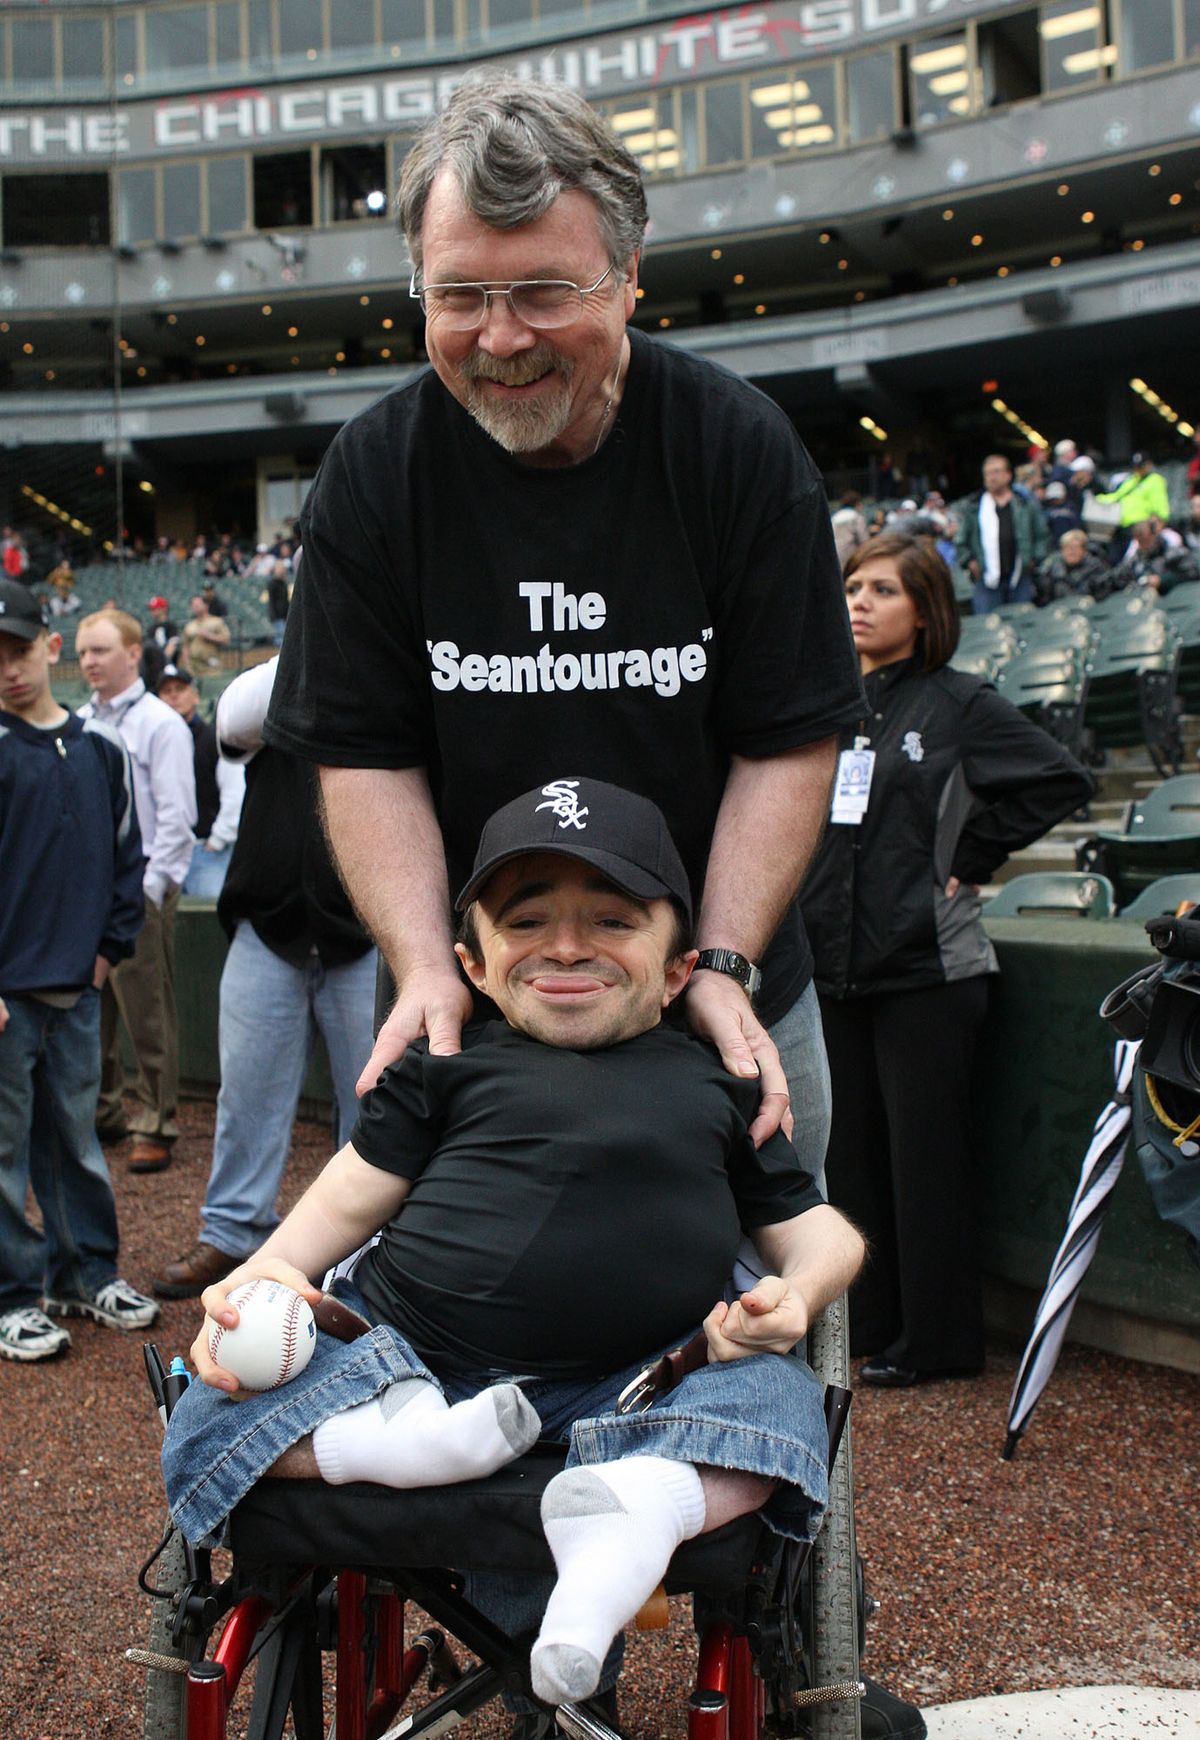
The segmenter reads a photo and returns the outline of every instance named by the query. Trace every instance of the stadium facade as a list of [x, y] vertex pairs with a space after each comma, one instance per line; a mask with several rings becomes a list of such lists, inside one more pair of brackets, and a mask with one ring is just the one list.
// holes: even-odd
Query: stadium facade
[[488, 63], [576, 85], [607, 115], [645, 167], [652, 217], [636, 323], [749, 376], [789, 410], [833, 482], [872, 483], [886, 451], [912, 472], [967, 486], [981, 454], [1067, 433], [1116, 460], [1140, 446], [1165, 459], [1187, 456], [1200, 405], [1200, 0], [774, 0], [698, 12], [642, 0], [124, 0], [45, 0], [0, 9], [0, 516], [28, 530], [112, 541], [118, 517], [144, 537], [216, 526], [266, 534], [292, 513], [330, 435], [347, 417], [422, 363], [422, 332], [391, 210], [399, 168], [412, 135], [458, 81]]

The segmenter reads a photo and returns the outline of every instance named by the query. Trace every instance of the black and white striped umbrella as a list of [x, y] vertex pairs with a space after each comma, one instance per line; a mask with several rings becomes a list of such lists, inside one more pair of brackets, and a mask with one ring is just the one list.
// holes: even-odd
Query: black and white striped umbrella
[[1141, 1042], [1118, 1040], [1114, 1050], [1114, 1093], [1097, 1120], [1068, 1216], [1066, 1229], [1055, 1256], [1015, 1380], [1009, 1406], [1008, 1429], [1002, 1458], [1010, 1459], [1053, 1372], [1077, 1296], [1097, 1246], [1109, 1199], [1123, 1166], [1131, 1118], [1132, 1080]]

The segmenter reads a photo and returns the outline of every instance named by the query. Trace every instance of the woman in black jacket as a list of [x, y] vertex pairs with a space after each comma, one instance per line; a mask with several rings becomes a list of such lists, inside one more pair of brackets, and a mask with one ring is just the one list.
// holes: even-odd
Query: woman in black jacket
[[1034, 841], [1087, 800], [1094, 782], [1070, 754], [981, 680], [947, 667], [958, 641], [959, 621], [950, 573], [929, 539], [885, 532], [853, 551], [844, 575], [852, 629], [864, 676], [869, 711], [843, 738], [829, 826], [800, 898], [812, 946], [833, 1085], [833, 1123], [827, 1162], [828, 1195], [867, 1235], [873, 1255], [850, 1295], [851, 1351], [866, 1356], [862, 1380], [893, 1387], [982, 1368], [984, 1349], [971, 1174], [971, 1069], [996, 958], [981, 921], [977, 891], [1011, 852]]

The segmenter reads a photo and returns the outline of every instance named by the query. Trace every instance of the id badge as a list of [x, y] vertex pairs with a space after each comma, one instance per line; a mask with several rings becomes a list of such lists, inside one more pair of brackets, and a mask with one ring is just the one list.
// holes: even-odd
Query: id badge
[[833, 824], [860, 825], [868, 807], [876, 753], [869, 748], [855, 748], [841, 751], [834, 787], [830, 818]]

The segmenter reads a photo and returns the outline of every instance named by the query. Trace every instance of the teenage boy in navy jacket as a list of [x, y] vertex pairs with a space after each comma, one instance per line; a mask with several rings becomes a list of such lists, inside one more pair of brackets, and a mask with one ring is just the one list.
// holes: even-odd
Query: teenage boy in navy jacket
[[[62, 709], [52, 694], [49, 675], [61, 649], [61, 635], [47, 631], [37, 600], [22, 583], [0, 578], [0, 1084], [0, 1357], [29, 1362], [51, 1357], [70, 1345], [70, 1335], [54, 1318], [81, 1314], [109, 1327], [138, 1330], [155, 1322], [159, 1307], [117, 1276], [118, 1228], [112, 1185], [94, 1128], [100, 1074], [99, 989], [112, 965], [131, 954], [142, 919], [142, 849], [126, 752], [115, 730]], [[24, 1207], [30, 1183], [41, 1209], [45, 1234], [28, 1225]]]

